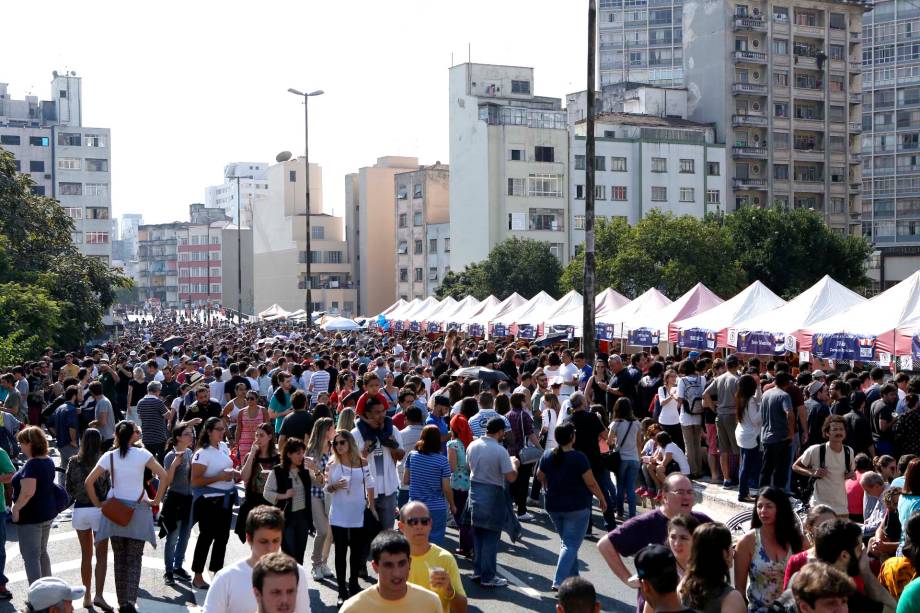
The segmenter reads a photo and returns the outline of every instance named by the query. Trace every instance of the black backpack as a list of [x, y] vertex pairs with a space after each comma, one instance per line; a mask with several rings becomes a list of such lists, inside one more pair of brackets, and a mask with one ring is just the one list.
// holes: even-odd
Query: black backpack
[[[798, 498], [807, 508], [810, 504], [810, 501], [814, 493], [815, 484], [819, 477], [809, 477], [799, 492]], [[824, 443], [820, 445], [819, 454], [819, 468], [826, 468], [826, 456], [829, 443]], [[851, 448], [844, 444], [845, 464], [845, 475], [849, 472], [851, 461]]]

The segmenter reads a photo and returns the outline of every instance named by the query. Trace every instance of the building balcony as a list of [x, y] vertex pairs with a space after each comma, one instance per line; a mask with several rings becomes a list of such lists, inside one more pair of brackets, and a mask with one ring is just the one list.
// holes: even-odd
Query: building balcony
[[807, 55], [793, 55], [793, 61], [794, 65], [798, 68], [816, 70], [817, 68], [817, 61], [815, 57]]
[[825, 153], [823, 149], [811, 148], [794, 148], [795, 159], [804, 161], [808, 160], [813, 161], [823, 161], [825, 157]]
[[850, 31], [849, 35], [850, 41], [851, 43], [860, 42], [861, 36], [861, 32], [857, 31]]
[[736, 50], [734, 53], [734, 59], [736, 63], [741, 62], [745, 63], [766, 64], [767, 62], [767, 54], [762, 52], [758, 52], [743, 50]]
[[857, 182], [858, 183], [850, 183], [849, 188], [849, 193], [852, 194], [860, 194], [862, 190], [862, 184]]
[[765, 146], [732, 146], [732, 155], [736, 158], [749, 158], [766, 159], [768, 156], [768, 148]]
[[804, 99], [815, 100], [824, 100], [824, 88], [816, 88], [794, 87], [794, 93], [795, 97]]
[[747, 178], [735, 177], [732, 182], [733, 188], [737, 190], [767, 190], [767, 180], [758, 178]]
[[766, 85], [751, 83], [736, 82], [732, 86], [732, 93], [735, 95], [750, 95], [767, 96], [768, 89]]
[[861, 164], [863, 161], [863, 156], [861, 152], [851, 152], [849, 158], [849, 164]]
[[862, 124], [859, 122], [848, 122], [848, 128], [849, 132], [854, 133], [862, 133]]
[[824, 178], [812, 179], [796, 178], [793, 182], [793, 190], [797, 192], [815, 192], [819, 193], [823, 192], [824, 182]]
[[794, 24], [794, 34], [798, 35], [807, 36], [811, 38], [819, 38], [823, 39], [825, 36], [825, 31], [823, 27], [798, 24]]
[[862, 93], [850, 93], [849, 96], [849, 102], [851, 103], [858, 104], [862, 103]]
[[794, 117], [795, 129], [806, 129], [810, 130], [823, 131], [825, 126], [824, 123], [824, 118], [804, 117]]
[[735, 16], [733, 23], [733, 29], [736, 31], [757, 31], [766, 32], [767, 29], [765, 21], [761, 18], [757, 17], [753, 17]]
[[769, 123], [768, 117], [761, 115], [733, 115], [732, 120], [732, 125], [735, 127], [747, 126], [758, 127], [767, 127]]

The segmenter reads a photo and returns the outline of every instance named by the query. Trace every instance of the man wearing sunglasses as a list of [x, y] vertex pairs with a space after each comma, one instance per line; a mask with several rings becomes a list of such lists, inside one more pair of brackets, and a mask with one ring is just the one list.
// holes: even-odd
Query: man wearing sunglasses
[[410, 545], [411, 564], [408, 582], [437, 593], [440, 599], [444, 613], [465, 613], [467, 609], [467, 598], [463, 588], [456, 560], [450, 552], [430, 542], [431, 522], [430, 512], [424, 503], [417, 501], [412, 501], [403, 506], [400, 512], [398, 524], [400, 532], [406, 537]]

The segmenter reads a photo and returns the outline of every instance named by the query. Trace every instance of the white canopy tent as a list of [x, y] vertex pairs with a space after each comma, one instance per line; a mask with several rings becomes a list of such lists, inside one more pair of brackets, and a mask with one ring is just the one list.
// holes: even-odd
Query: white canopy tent
[[332, 316], [326, 319], [326, 321], [321, 325], [322, 329], [328, 332], [349, 331], [354, 331], [361, 330], [361, 326], [353, 320], [348, 318]]
[[574, 290], [572, 290], [557, 301], [556, 307], [545, 319], [543, 323], [550, 325], [572, 325], [581, 320], [581, 316], [584, 300], [582, 295]]
[[439, 322], [439, 317], [442, 313], [446, 313], [455, 310], [458, 303], [453, 297], [449, 296], [440, 302], [437, 306], [430, 309], [425, 313], [421, 315], [419, 321]]
[[[691, 317], [674, 322], [669, 327], [669, 340], [676, 343], [682, 330], [686, 337], [681, 343], [684, 347], [708, 350], [713, 350], [716, 346], [727, 347], [728, 329], [734, 327], [739, 323], [765, 312], [771, 311], [787, 303], [759, 281], [755, 281], [736, 296], [712, 308]], [[696, 340], [691, 341], [688, 335], [693, 335]]]
[[406, 302], [398, 307], [385, 314], [385, 319], [392, 321], [396, 321], [404, 319], [403, 315], [415, 310], [422, 301], [418, 297], [409, 302]]
[[648, 330], [651, 337], [667, 340], [669, 323], [681, 319], [685, 319], [721, 304], [723, 300], [701, 283], [699, 283], [676, 300], [659, 309], [650, 310], [643, 309], [624, 319], [622, 323], [628, 336], [630, 331], [641, 330]]
[[597, 317], [616, 310], [628, 304], [630, 300], [621, 294], [608, 287], [596, 296], [595, 301], [595, 313]]
[[620, 338], [625, 337], [625, 321], [643, 312], [653, 312], [665, 308], [673, 302], [656, 288], [650, 288], [634, 300], [616, 310], [607, 312], [596, 317], [596, 324], [610, 324], [614, 326], [614, 338]]
[[538, 294], [521, 306], [493, 319], [490, 323], [507, 325], [518, 324], [532, 324], [537, 325], [543, 323], [545, 317], [553, 312], [556, 307], [557, 301], [544, 291], [540, 291]]
[[[442, 308], [436, 313], [429, 317], [427, 321], [438, 323], [445, 323], [462, 321], [457, 315], [467, 310], [478, 308], [480, 302], [472, 296], [467, 296], [459, 301], [455, 301], [449, 308], [445, 308], [442, 302]], [[455, 299], [447, 297], [451, 300]]]
[[417, 304], [415, 308], [403, 314], [400, 319], [411, 322], [417, 322], [424, 321], [425, 317], [429, 312], [433, 312], [440, 304], [436, 298], [429, 296]]
[[515, 292], [504, 300], [490, 308], [485, 308], [475, 315], [468, 323], [485, 326], [491, 321], [519, 307], [528, 301]]
[[385, 316], [408, 304], [406, 300], [400, 298], [399, 300], [380, 313]]
[[285, 318], [290, 315], [290, 312], [285, 310], [277, 304], [274, 304], [257, 314], [259, 319], [268, 320], [272, 320], [280, 318]]

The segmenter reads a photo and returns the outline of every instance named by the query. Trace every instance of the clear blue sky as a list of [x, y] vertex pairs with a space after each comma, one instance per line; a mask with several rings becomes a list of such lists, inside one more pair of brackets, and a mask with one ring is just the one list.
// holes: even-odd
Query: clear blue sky
[[12, 96], [21, 99], [27, 92], [47, 99], [52, 70], [75, 70], [83, 79], [85, 125], [112, 128], [113, 214], [140, 212], [149, 223], [185, 218], [189, 202], [204, 201], [204, 187], [221, 182], [223, 164], [233, 161], [272, 161], [279, 150], [303, 151], [302, 104], [285, 89], [325, 89], [326, 95], [311, 100], [311, 160], [323, 165], [325, 207], [340, 211], [344, 198], [343, 175], [386, 155], [418, 156], [422, 163], [448, 162], [448, 66], [465, 61], [469, 42], [474, 62], [534, 66], [536, 94], [560, 97], [584, 87], [587, 1], [563, 2], [543, 0], [413, 0], [322, 2], [317, 0], [253, 2], [194, 0], [148, 3], [100, 1], [74, 2], [46, 0], [38, 6], [25, 2], [5, 3], [3, 37], [7, 56], [0, 68], [0, 81], [9, 83]]

